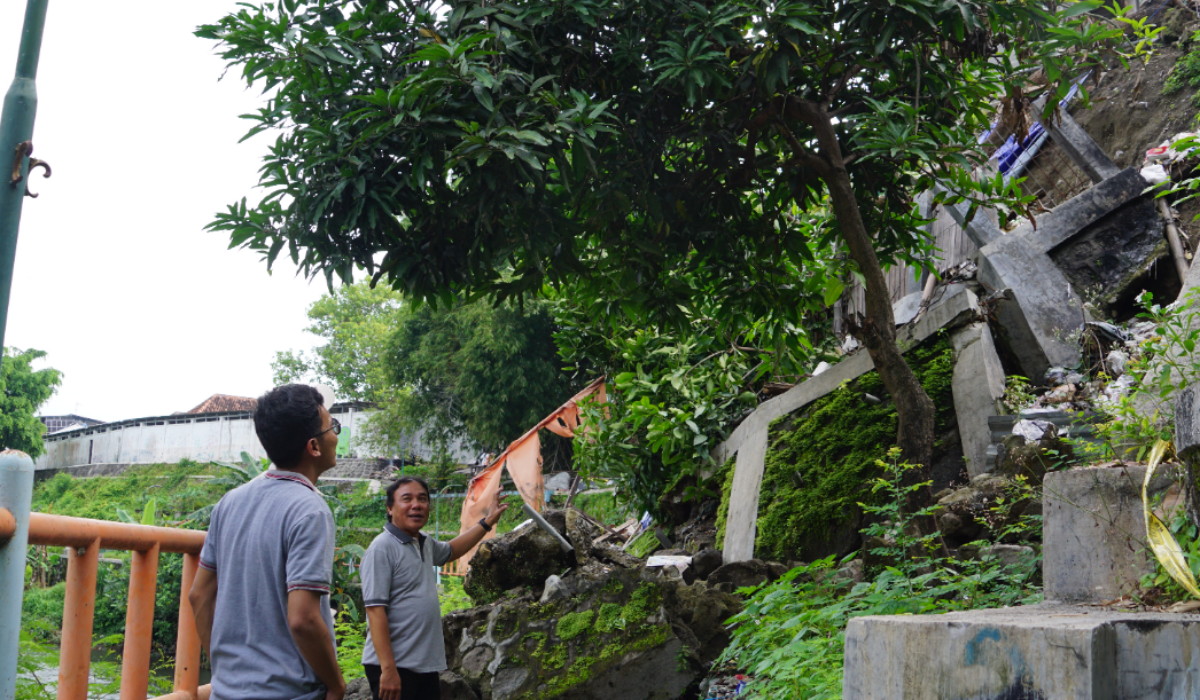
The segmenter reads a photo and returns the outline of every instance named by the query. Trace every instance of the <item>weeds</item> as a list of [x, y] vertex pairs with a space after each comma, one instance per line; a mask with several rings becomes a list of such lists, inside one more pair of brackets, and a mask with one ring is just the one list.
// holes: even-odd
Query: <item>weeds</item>
[[[734, 627], [730, 644], [716, 663], [735, 666], [756, 678], [747, 688], [752, 697], [840, 698], [841, 694], [844, 631], [849, 620], [862, 615], [919, 614], [1035, 603], [1042, 598], [1036, 582], [1036, 555], [1020, 566], [1005, 566], [994, 556], [963, 558], [942, 555], [938, 543], [939, 533], [921, 534], [915, 521], [933, 515], [934, 507], [907, 513], [904, 506], [907, 494], [926, 485], [903, 486], [903, 475], [914, 467], [898, 460], [899, 452], [893, 449], [877, 464], [885, 474], [874, 482], [873, 489], [886, 492], [890, 500], [881, 506], [863, 506], [879, 520], [861, 531], [883, 543], [871, 551], [891, 561], [866, 581], [854, 583], [837, 571], [833, 556], [796, 567], [774, 582], [738, 591], [748, 599], [744, 610], [728, 620]], [[1013, 516], [1014, 506], [1029, 494], [1027, 483], [1018, 481], [1013, 494], [992, 504], [998, 519], [1011, 522], [1003, 531], [1007, 536], [1040, 538], [1040, 518]]]

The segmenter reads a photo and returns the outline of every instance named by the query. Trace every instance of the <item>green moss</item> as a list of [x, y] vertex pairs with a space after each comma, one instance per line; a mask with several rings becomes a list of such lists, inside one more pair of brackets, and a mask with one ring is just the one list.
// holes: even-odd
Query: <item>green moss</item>
[[492, 626], [492, 635], [494, 639], [504, 640], [510, 637], [519, 629], [521, 615], [511, 606], [505, 606], [500, 609]]
[[563, 641], [568, 641], [588, 631], [594, 616], [594, 610], [584, 610], [579, 612], [567, 613], [559, 618], [556, 625], [556, 633], [559, 639]]
[[640, 558], [644, 558], [660, 547], [660, 542], [652, 530], [645, 530], [637, 535], [626, 547], [626, 552]]
[[619, 578], [614, 576], [609, 579], [600, 590], [600, 594], [607, 596], [614, 596], [622, 594], [625, 589], [625, 585]]
[[547, 639], [547, 635], [543, 632], [534, 631], [525, 635], [522, 640], [522, 645], [526, 651], [532, 654], [537, 654], [543, 649]]
[[716, 542], [720, 543], [724, 541], [729, 507], [730, 495], [732, 491], [733, 480], [735, 471], [732, 467], [735, 463], [735, 459], [731, 458], [721, 467], [724, 473], [720, 493], [721, 495], [715, 522], [716, 532]]
[[600, 607], [597, 615], [595, 627], [597, 632], [601, 634], [607, 634], [616, 629], [625, 629], [625, 620], [622, 614], [622, 606], [612, 603], [603, 603]]
[[626, 622], [640, 622], [659, 612], [662, 600], [661, 591], [653, 583], [643, 582], [632, 594], [629, 601], [624, 607], [621, 615]]
[[[858, 502], [872, 498], [862, 486], [872, 478], [876, 469], [874, 462], [895, 442], [896, 420], [894, 403], [869, 404], [863, 394], [881, 396], [885, 393], [877, 373], [871, 372], [812, 403], [803, 411], [784, 418], [773, 426], [761, 490], [772, 497], [761, 499], [755, 549], [760, 557], [782, 560], [805, 558], [804, 543], [825, 540], [837, 527], [858, 517]], [[939, 435], [955, 420], [951, 395], [952, 349], [948, 337], [937, 336], [907, 353], [906, 357], [936, 407]]]
[[561, 668], [566, 664], [568, 652], [568, 646], [564, 644], [559, 644], [553, 646], [549, 653], [543, 654], [541, 664], [542, 668], [550, 670], [556, 670]]
[[[670, 637], [670, 627], [665, 621], [649, 622], [661, 610], [662, 592], [653, 582], [642, 582], [630, 592], [624, 604], [613, 602], [600, 603], [597, 609], [561, 614], [556, 623], [556, 632], [561, 643], [540, 645], [540, 636], [526, 635], [525, 644], [535, 648], [528, 661], [532, 668], [557, 671], [538, 690], [536, 698], [572, 697], [578, 688], [587, 686], [598, 673], [606, 672], [628, 654], [644, 651], [662, 644]], [[625, 592], [627, 584], [610, 587], [611, 581], [604, 587], [612, 592]], [[597, 633], [588, 635], [584, 632], [593, 629]]]

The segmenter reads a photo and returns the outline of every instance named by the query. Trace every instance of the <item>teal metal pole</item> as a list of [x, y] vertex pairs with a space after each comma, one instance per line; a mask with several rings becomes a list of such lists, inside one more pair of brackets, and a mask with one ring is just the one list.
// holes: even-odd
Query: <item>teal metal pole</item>
[[0, 453], [0, 508], [6, 509], [15, 517], [16, 525], [15, 535], [6, 542], [0, 542], [0, 698], [7, 699], [15, 697], [17, 666], [24, 581], [34, 469], [32, 459], [24, 453], [16, 450], [5, 450]]
[[[18, 55], [15, 77], [5, 97], [0, 122], [0, 348], [3, 348], [15, 258], [20, 216], [29, 173], [29, 155], [21, 144], [31, 144], [37, 101], [35, 81], [48, 0], [28, 0]], [[13, 183], [14, 173], [18, 181]]]

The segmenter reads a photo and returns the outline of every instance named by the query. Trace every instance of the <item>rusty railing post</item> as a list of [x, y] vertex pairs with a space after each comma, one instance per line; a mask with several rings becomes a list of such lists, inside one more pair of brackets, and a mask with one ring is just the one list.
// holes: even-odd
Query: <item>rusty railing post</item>
[[0, 513], [5, 514], [2, 518], [4, 533], [0, 533], [0, 698], [14, 698], [15, 692], [20, 626], [33, 477], [33, 462], [25, 453], [13, 450], [0, 451]]
[[99, 560], [100, 543], [97, 538], [84, 547], [74, 547], [68, 562], [64, 606], [58, 689], [58, 700], [87, 700], [98, 564]]
[[160, 548], [157, 543], [146, 551], [132, 551], [122, 666], [120, 700], [144, 700], [147, 696], [157, 577]]

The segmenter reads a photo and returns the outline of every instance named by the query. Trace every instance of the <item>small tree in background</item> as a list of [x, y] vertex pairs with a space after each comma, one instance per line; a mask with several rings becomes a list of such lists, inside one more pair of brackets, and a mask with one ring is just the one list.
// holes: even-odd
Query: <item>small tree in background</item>
[[5, 347], [0, 370], [0, 448], [20, 450], [35, 458], [44, 452], [43, 436], [46, 427], [37, 417], [38, 408], [49, 399], [61, 383], [61, 372], [49, 368], [34, 370], [33, 362], [46, 356], [45, 352], [33, 349], [25, 350]]

